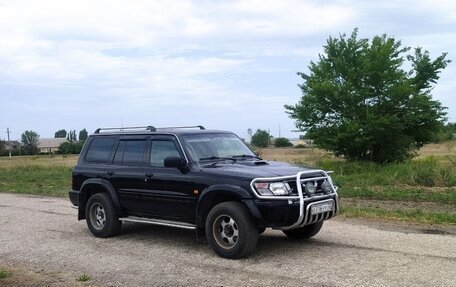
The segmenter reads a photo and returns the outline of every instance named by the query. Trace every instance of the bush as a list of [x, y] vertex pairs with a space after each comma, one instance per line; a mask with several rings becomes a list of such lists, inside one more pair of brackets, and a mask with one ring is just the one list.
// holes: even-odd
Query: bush
[[79, 154], [83, 146], [84, 142], [63, 142], [59, 147], [59, 154]]
[[280, 138], [276, 138], [274, 144], [275, 147], [290, 147], [294, 145], [286, 138], [282, 137], [281, 137]]
[[268, 132], [264, 130], [258, 129], [252, 137], [251, 144], [254, 146], [263, 148], [269, 146], [269, 141], [271, 137]]

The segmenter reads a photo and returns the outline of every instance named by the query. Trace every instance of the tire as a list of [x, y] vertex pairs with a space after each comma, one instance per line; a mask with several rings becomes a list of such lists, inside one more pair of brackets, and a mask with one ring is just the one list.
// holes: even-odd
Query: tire
[[216, 254], [224, 258], [233, 259], [237, 259], [248, 256], [255, 248], [257, 244], [259, 235], [257, 226], [255, 224], [248, 210], [242, 203], [230, 201], [232, 202], [227, 202], [221, 203], [212, 208], [207, 216], [205, 225], [207, 241]]
[[85, 212], [86, 220], [89, 230], [97, 237], [103, 238], [110, 237], [116, 235], [119, 231], [121, 226], [121, 222], [116, 215], [116, 211], [111, 199], [108, 194], [104, 193], [97, 193], [92, 195], [87, 202]]
[[281, 231], [289, 237], [289, 238], [296, 239], [307, 239], [312, 237], [316, 235], [321, 229], [323, 225], [323, 221], [316, 223], [299, 228], [290, 230], [283, 230]]

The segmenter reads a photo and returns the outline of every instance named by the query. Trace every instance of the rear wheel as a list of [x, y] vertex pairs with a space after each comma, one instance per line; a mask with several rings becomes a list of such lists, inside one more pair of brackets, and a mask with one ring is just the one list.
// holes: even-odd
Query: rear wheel
[[321, 229], [323, 225], [323, 221], [316, 223], [299, 228], [295, 229], [287, 230], [283, 230], [281, 231], [289, 237], [289, 238], [298, 239], [305, 239], [310, 238], [316, 235]]
[[87, 203], [85, 211], [86, 213], [86, 221], [89, 229], [95, 236], [104, 238], [114, 236], [120, 230], [121, 224], [116, 214], [115, 208], [109, 196], [105, 193], [96, 193], [90, 197]]
[[208, 242], [214, 251], [220, 256], [224, 258], [235, 259], [244, 257], [250, 254], [256, 247], [258, 240], [258, 230], [249, 212], [245, 206], [238, 202], [224, 202], [213, 207], [209, 213], [206, 220], [206, 234]]

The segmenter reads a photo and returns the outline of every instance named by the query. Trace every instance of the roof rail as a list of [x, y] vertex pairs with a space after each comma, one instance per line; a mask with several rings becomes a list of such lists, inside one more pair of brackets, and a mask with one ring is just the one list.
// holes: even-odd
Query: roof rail
[[113, 130], [117, 130], [122, 131], [126, 130], [139, 129], [144, 129], [152, 132], [156, 131], [156, 128], [153, 126], [145, 126], [141, 127], [130, 127], [112, 128], [100, 128], [96, 129], [94, 133], [99, 135], [100, 131]]
[[194, 126], [186, 126], [170, 127], [164, 127], [156, 128], [157, 130], [164, 129], [180, 129], [195, 128], [199, 128], [201, 130], [205, 130], [205, 127], [201, 125], [198, 125]]
[[156, 128], [153, 126], [132, 127], [110, 128], [100, 128], [96, 129], [94, 133], [97, 134], [98, 134], [102, 131], [113, 130], [123, 131], [127, 130], [140, 129], [144, 129], [147, 131], [149, 131], [154, 132], [158, 130], [169, 129], [181, 129], [194, 128], [198, 128], [201, 130], [205, 130], [205, 127], [201, 125], [196, 125], [198, 126], [190, 126], [170, 127], [164, 127]]

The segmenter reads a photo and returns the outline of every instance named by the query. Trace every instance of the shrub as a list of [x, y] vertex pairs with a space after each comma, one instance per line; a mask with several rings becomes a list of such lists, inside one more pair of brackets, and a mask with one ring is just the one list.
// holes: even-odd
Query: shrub
[[274, 146], [277, 147], [290, 147], [294, 145], [288, 140], [289, 139], [283, 137], [278, 137], [280, 138], [276, 138], [274, 142]]

